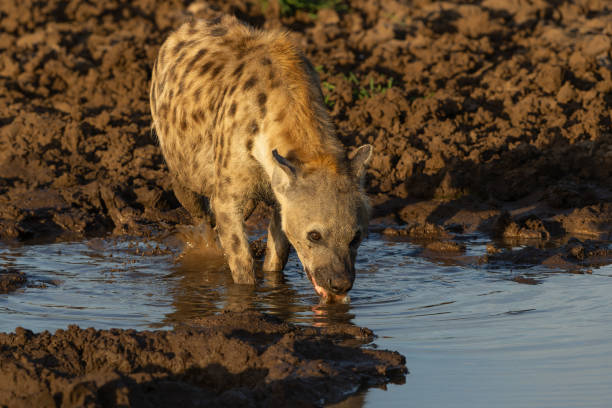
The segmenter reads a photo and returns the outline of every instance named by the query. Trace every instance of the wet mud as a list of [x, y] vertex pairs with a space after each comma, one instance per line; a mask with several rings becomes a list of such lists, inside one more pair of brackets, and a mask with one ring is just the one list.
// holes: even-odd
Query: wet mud
[[258, 27], [282, 27], [292, 30], [319, 72], [327, 102], [343, 142], [350, 148], [369, 142], [376, 147], [367, 182], [376, 216], [390, 216], [399, 223], [433, 224], [488, 232], [494, 219], [505, 211], [515, 218], [534, 216], [555, 227], [557, 235], [587, 234], [596, 239], [609, 239], [612, 228], [612, 77], [610, 5], [604, 1], [535, 2], [527, 7], [520, 2], [487, 0], [473, 6], [451, 2], [383, 2], [355, 1], [339, 9], [279, 16], [273, 1], [268, 8], [257, 2], [196, 2], [185, 6], [180, 2], [134, 1], [128, 7], [117, 1], [97, 3], [55, 1], [45, 2], [3, 2], [0, 9], [0, 238], [24, 241], [115, 234], [148, 235], [191, 220], [174, 197], [161, 155], [150, 125], [148, 89], [152, 63], [162, 41], [172, 29], [190, 17], [209, 18], [221, 11], [232, 13]]
[[0, 269], [0, 294], [5, 294], [13, 291], [20, 288], [26, 284], [27, 280], [26, 273], [9, 269]]
[[[170, 31], [188, 18], [210, 18], [221, 12], [231, 13], [259, 28], [283, 27], [292, 31], [321, 76], [326, 103], [348, 150], [367, 142], [374, 145], [374, 156], [365, 182], [373, 204], [373, 214], [383, 234], [419, 240], [429, 256], [460, 256], [465, 248], [457, 238], [463, 233], [483, 232], [492, 238], [489, 254], [479, 262], [566, 265], [568, 269], [612, 262], [605, 241], [612, 240], [612, 6], [605, 0], [519, 1], [484, 0], [473, 4], [419, 0], [411, 2], [355, 0], [336, 10], [280, 15], [275, 1], [194, 2], [149, 0], [90, 2], [82, 0], [0, 1], [0, 239], [5, 241], [42, 242], [106, 235], [156, 236], [193, 221], [176, 199], [151, 124], [148, 97], [151, 68], [159, 47]], [[309, 406], [323, 398], [330, 402], [355, 385], [384, 382], [404, 365], [399, 355], [356, 348], [337, 348], [336, 339], [255, 316], [249, 321], [237, 313], [233, 327], [226, 316], [198, 323], [204, 327], [162, 332], [98, 331], [73, 327], [65, 332], [0, 334], [2, 361], [0, 404], [38, 406], [123, 404], [160, 406], [174, 395], [188, 407], [200, 398], [203, 404], [256, 406], [290, 401]], [[0, 269], [0, 294], [28, 284], [23, 273]], [[223, 349], [237, 358], [222, 361]], [[517, 282], [534, 283], [530, 277], [517, 276]], [[512, 249], [513, 242], [527, 248]]]
[[373, 339], [372, 331], [347, 325], [326, 329], [297, 327], [255, 312], [227, 313], [197, 320], [191, 326], [170, 331], [98, 330], [70, 326], [65, 330], [35, 334], [19, 327], [14, 334], [0, 334], [0, 405], [13, 407], [100, 406], [167, 407], [233, 406], [238, 407], [273, 406], [316, 406], [341, 400], [361, 387], [382, 385], [390, 381], [402, 382], [407, 371], [404, 357], [395, 352], [360, 348], [356, 346]]
[[515, 269], [528, 268], [535, 265], [543, 265], [551, 268], [551, 272], [566, 271], [576, 273], [590, 273], [592, 268], [612, 264], [612, 249], [608, 244], [590, 240], [581, 240], [573, 238], [564, 244], [552, 247], [533, 245], [520, 248], [506, 248], [490, 245], [487, 249], [488, 253], [479, 259], [479, 263], [486, 264], [493, 268], [510, 265]]

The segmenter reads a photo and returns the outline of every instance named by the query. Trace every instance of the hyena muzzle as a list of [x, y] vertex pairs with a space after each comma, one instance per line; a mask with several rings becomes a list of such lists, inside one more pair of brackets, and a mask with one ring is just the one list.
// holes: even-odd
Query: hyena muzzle
[[161, 47], [153, 71], [150, 98], [153, 122], [162, 151], [173, 179], [174, 191], [181, 204], [194, 216], [214, 227], [236, 283], [254, 283], [254, 265], [243, 223], [261, 200], [273, 208], [269, 225], [264, 271], [281, 271], [286, 265], [290, 243], [295, 248], [307, 274], [319, 295], [331, 300], [343, 299], [355, 280], [354, 264], [358, 246], [366, 235], [369, 216], [368, 200], [363, 190], [363, 177], [373, 148], [369, 145], [360, 146], [350, 159], [337, 137], [324, 104], [317, 73], [285, 32], [256, 30], [241, 23], [233, 17], [225, 16], [209, 21], [192, 21], [184, 24], [167, 39]]

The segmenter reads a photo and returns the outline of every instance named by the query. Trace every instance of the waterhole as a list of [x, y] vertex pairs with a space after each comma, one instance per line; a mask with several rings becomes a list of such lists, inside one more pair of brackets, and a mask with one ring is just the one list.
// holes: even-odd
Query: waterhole
[[71, 324], [99, 328], [169, 328], [191, 318], [227, 310], [260, 310], [294, 323], [322, 325], [346, 322], [371, 328], [379, 337], [369, 346], [396, 350], [405, 355], [410, 372], [404, 384], [361, 392], [338, 405], [349, 407], [409, 406], [422, 407], [456, 406], [605, 407], [612, 399], [612, 265], [580, 269], [569, 272], [549, 266], [511, 263], [484, 264], [480, 261], [486, 253], [487, 238], [477, 235], [460, 237], [466, 250], [455, 255], [437, 256], [414, 242], [387, 238], [374, 232], [362, 245], [357, 259], [357, 276], [349, 305], [321, 305], [296, 256], [292, 252], [284, 275], [259, 274], [256, 288], [234, 285], [222, 259], [192, 251], [182, 256], [178, 246], [164, 242], [124, 239], [105, 239], [40, 245], [0, 246], [0, 268], [26, 272], [28, 284], [12, 293], [0, 295], [0, 331], [9, 332], [20, 326], [36, 331], [55, 330]]

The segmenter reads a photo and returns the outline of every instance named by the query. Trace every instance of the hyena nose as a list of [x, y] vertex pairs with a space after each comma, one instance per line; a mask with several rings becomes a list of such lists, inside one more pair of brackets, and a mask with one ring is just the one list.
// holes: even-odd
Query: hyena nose
[[346, 280], [342, 279], [343, 280], [338, 280], [330, 282], [330, 288], [332, 292], [333, 293], [337, 295], [344, 294], [348, 292], [352, 287], [352, 283], [350, 280]]

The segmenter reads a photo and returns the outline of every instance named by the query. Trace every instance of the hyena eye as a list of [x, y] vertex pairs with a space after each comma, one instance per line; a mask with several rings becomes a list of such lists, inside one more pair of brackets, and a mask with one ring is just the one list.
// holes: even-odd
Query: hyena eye
[[352, 240], [349, 245], [351, 246], [349, 247], [355, 247], [359, 244], [361, 237], [361, 232], [359, 231], [357, 231], [354, 236]]
[[308, 234], [308, 239], [313, 242], [316, 242], [320, 240], [321, 238], [321, 234], [317, 231], [310, 231]]

